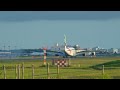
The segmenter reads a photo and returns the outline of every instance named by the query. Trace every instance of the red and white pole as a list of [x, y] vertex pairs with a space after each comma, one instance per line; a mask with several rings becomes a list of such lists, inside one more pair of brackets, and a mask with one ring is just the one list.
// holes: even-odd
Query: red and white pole
[[44, 57], [44, 65], [46, 65], [46, 50], [48, 49], [44, 48], [43, 47]]

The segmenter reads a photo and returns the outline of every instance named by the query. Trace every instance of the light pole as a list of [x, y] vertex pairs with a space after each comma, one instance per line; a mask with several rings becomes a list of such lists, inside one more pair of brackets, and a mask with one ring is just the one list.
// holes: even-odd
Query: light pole
[[3, 47], [4, 48], [3, 51], [5, 56], [5, 43]]
[[11, 55], [10, 46], [8, 46], [9, 51], [10, 53], [9, 57], [11, 60]]
[[9, 52], [10, 50], [10, 46], [8, 46]]
[[14, 52], [14, 56], [16, 57], [18, 52], [17, 51], [17, 46], [13, 46], [15, 47]]
[[4, 43], [3, 50], [3, 55], [2, 55], [4, 59], [5, 55], [5, 45]]
[[14, 46], [15, 48], [16, 51], [16, 46]]

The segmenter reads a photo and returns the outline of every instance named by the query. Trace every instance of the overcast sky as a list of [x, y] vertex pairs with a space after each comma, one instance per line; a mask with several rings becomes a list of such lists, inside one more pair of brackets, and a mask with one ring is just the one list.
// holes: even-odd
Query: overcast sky
[[119, 43], [120, 37], [120, 11], [0, 11], [0, 49], [3, 48], [4, 44], [6, 45], [6, 50], [10, 44], [12, 49], [14, 49], [16, 45], [18, 49], [21, 48], [40, 48], [45, 46], [49, 47], [54, 45], [55, 43], [64, 44], [63, 42], [64, 38], [64, 34], [66, 34], [67, 38], [67, 43], [71, 45], [73, 45], [78, 44], [81, 48], [85, 48], [98, 46], [102, 48], [120, 48], [120, 41]]

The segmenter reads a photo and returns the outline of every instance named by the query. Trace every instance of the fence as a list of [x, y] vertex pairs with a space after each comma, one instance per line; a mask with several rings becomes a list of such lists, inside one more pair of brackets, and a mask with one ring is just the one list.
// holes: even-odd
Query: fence
[[[14, 76], [16, 77], [14, 78], [17, 79], [25, 79], [24, 77], [24, 73], [25, 69], [27, 72], [30, 72], [26, 70], [26, 69], [30, 69], [29, 70], [31, 69], [31, 74], [32, 79], [36, 79], [33, 77], [38, 76], [39, 76], [39, 74], [35, 74], [35, 69], [39, 69], [40, 67], [35, 67], [33, 63], [31, 66], [32, 67], [25, 67], [24, 64], [23, 62], [22, 65], [18, 64], [19, 65], [15, 65], [15, 67], [8, 67], [4, 65], [3, 66], [2, 68], [1, 66], [1, 72], [2, 70], [1, 75], [3, 75], [3, 78], [0, 79], [7, 79], [7, 77]], [[55, 79], [59, 79], [59, 66], [56, 67], [56, 72], [52, 73], [50, 73], [49, 63], [47, 63], [47, 66], [43, 67], [41, 65], [41, 68], [45, 68], [44, 69], [46, 68], [46, 74], [47, 75], [43, 74], [40, 75], [44, 75], [44, 77], [40, 77], [39, 79], [52, 79], [50, 78]], [[52, 74], [56, 74], [56, 76], [52, 77], [49, 76]], [[10, 73], [10, 71], [15, 72], [15, 75], [14, 74], [14, 73]], [[8, 73], [7, 72], [9, 72], [9, 76]], [[14, 79], [13, 77], [12, 79]]]
[[[106, 67], [103, 65], [102, 64], [101, 69], [97, 70], [90, 68], [82, 67], [82, 65], [80, 64], [74, 64], [73, 66], [69, 67], [59, 67], [59, 65], [55, 66], [53, 66], [48, 63], [47, 62], [47, 66], [36, 66], [33, 64], [32, 64], [28, 66], [24, 66], [24, 63], [20, 64], [14, 66], [11, 66], [3, 65], [0, 70], [1, 70], [0, 77], [2, 79], [65, 79], [69, 78], [70, 79], [87, 79], [85, 78], [90, 79], [110, 79], [115, 78], [119, 79], [120, 78], [120, 74], [118, 73], [120, 69], [120, 67], [116, 67], [117, 68], [116, 69], [112, 69], [115, 68], [115, 67], [111, 68]], [[113, 73], [116, 73], [114, 76]]]

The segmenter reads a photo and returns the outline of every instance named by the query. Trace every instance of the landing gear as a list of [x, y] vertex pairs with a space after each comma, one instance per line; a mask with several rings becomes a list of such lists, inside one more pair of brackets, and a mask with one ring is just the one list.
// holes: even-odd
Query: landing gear
[[68, 58], [68, 56], [63, 56], [63, 58]]

